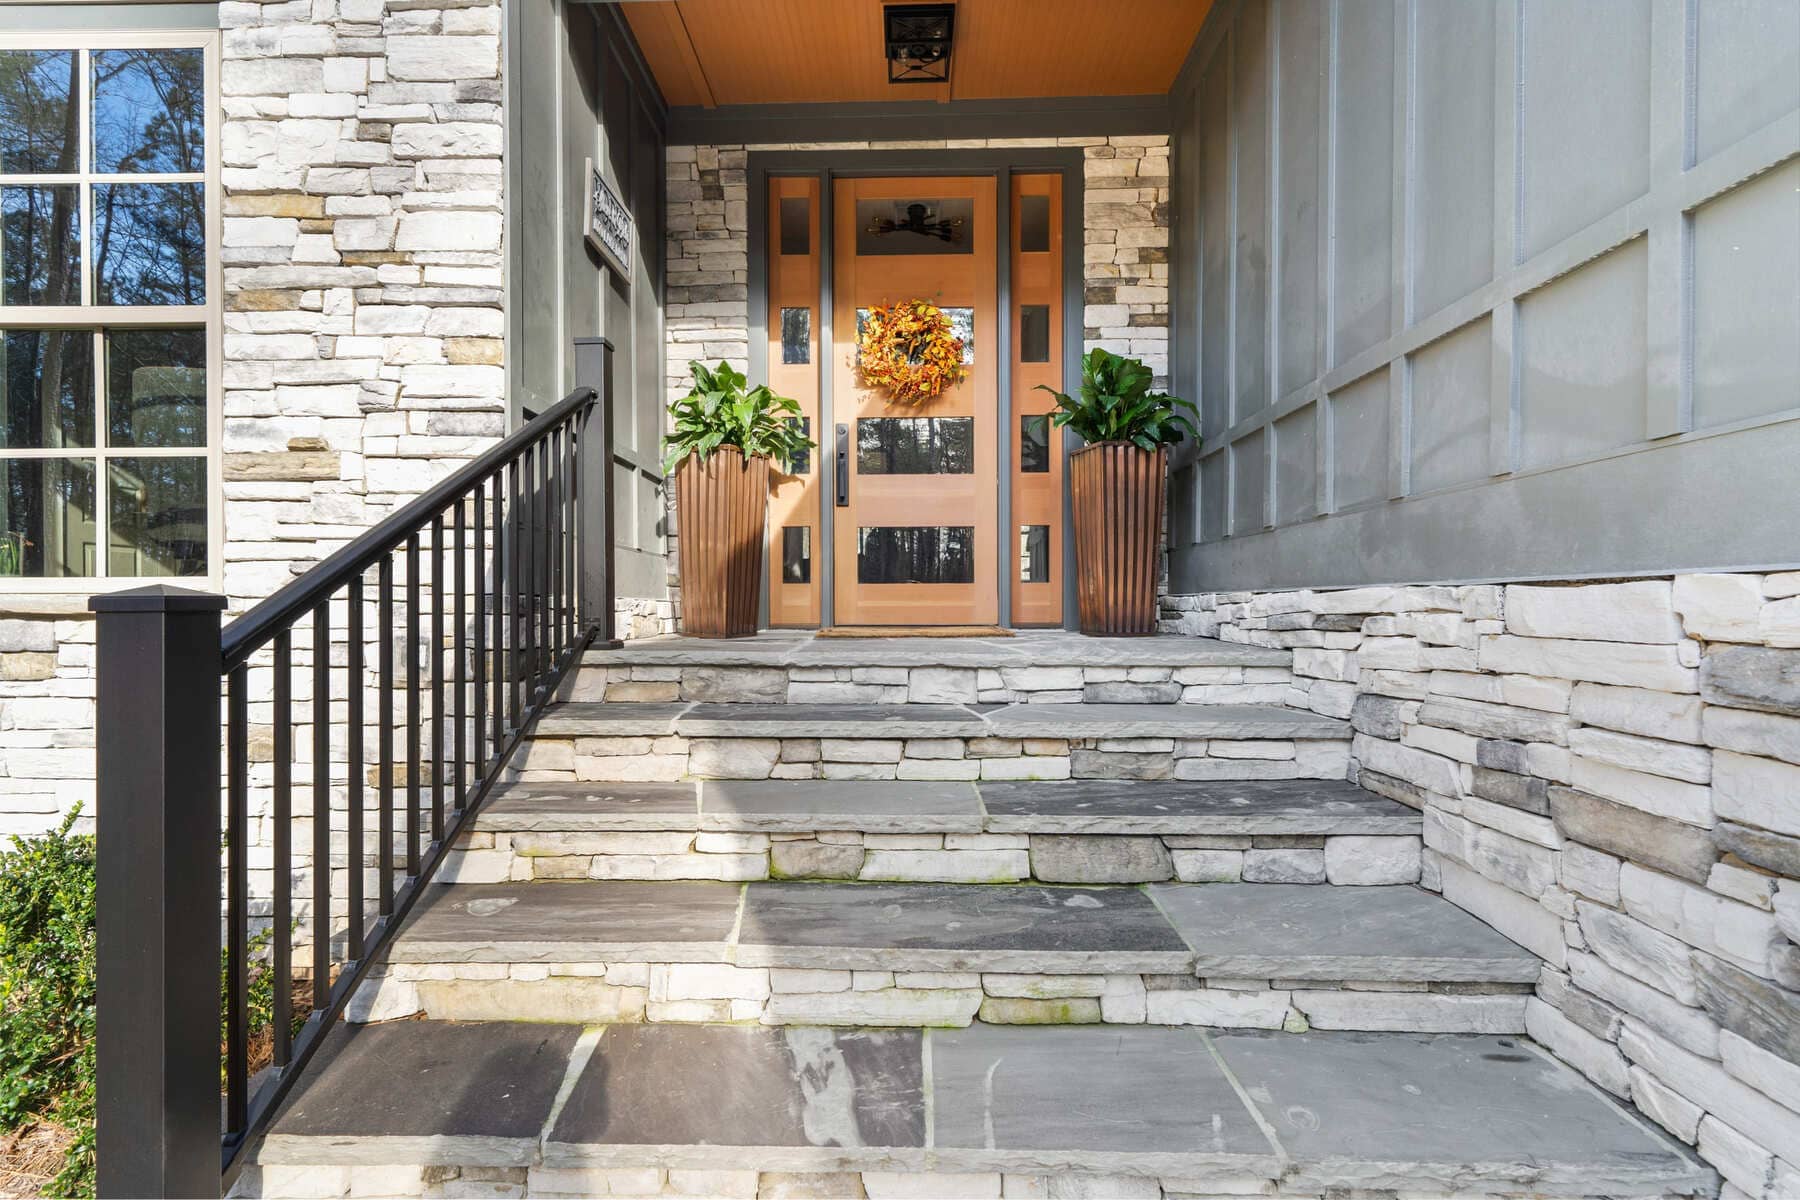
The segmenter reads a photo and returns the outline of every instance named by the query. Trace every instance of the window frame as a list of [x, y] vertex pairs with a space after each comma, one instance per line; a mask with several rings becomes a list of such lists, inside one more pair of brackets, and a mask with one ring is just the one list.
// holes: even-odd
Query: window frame
[[[118, 576], [2, 577], [0, 595], [56, 597], [118, 591], [158, 582], [220, 591], [223, 577], [224, 522], [223, 491], [223, 288], [221, 259], [220, 102], [221, 37], [217, 29], [91, 30], [73, 27], [24, 33], [0, 33], [0, 50], [72, 51], [80, 55], [79, 122], [81, 137], [77, 174], [4, 174], [6, 186], [74, 185], [84, 190], [80, 214], [82, 305], [0, 305], [0, 329], [65, 329], [94, 334], [95, 446], [64, 449], [0, 447], [0, 459], [63, 459], [95, 462], [95, 564], [104, 570], [110, 553], [111, 521], [108, 464], [111, 459], [156, 457], [202, 459], [206, 464], [207, 573], [202, 576]], [[165, 48], [203, 51], [203, 171], [149, 175], [92, 173], [93, 129], [91, 56], [96, 50]], [[204, 207], [204, 304], [192, 306], [115, 306], [93, 303], [92, 206], [84, 201], [90, 185], [143, 182], [201, 184]], [[105, 329], [203, 328], [206, 336], [206, 440], [204, 448], [107, 446], [107, 366], [103, 355]]]

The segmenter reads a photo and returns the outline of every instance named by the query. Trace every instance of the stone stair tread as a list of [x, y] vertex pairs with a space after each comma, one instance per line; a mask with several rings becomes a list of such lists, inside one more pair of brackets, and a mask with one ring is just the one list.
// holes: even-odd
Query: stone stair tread
[[1321, 1192], [1330, 1189], [1418, 1192], [1517, 1192], [1566, 1197], [1710, 1194], [1719, 1184], [1711, 1168], [1523, 1038], [1462, 1034], [1339, 1033], [1261, 1034], [1172, 1027], [974, 1027], [938, 1030], [631, 1024], [586, 1030], [570, 1025], [412, 1021], [336, 1028], [279, 1113], [256, 1155], [262, 1165], [449, 1165], [543, 1169], [658, 1167], [735, 1171], [1074, 1172], [1164, 1177], [1183, 1191]]
[[[1333, 887], [1310, 884], [1240, 884], [1202, 885], [1156, 884], [1147, 889], [1196, 954], [1195, 973], [1202, 977], [1266, 979], [1368, 979], [1444, 982], [1536, 982], [1542, 966], [1536, 956], [1440, 896], [1412, 886]], [[1371, 977], [1360, 973], [1379, 962], [1381, 974]]]
[[533, 733], [539, 737], [663, 736], [671, 733], [702, 738], [804, 738], [877, 739], [979, 737], [1075, 739], [1092, 738], [1349, 739], [1353, 734], [1348, 722], [1278, 705], [1234, 704], [1016, 704], [994, 705], [924, 704], [772, 704], [649, 703], [616, 701], [561, 703], [548, 710]]
[[891, 666], [937, 666], [998, 669], [1039, 666], [1183, 667], [1188, 666], [1288, 666], [1289, 651], [1179, 635], [1132, 638], [1091, 638], [1056, 630], [1018, 631], [1013, 637], [927, 638], [819, 638], [803, 631], [770, 631], [744, 639], [701, 639], [670, 635], [634, 640], [619, 649], [588, 651], [583, 660], [585, 665], [828, 667]]
[[1538, 977], [1538, 959], [1440, 897], [1412, 887], [1248, 884], [1187, 884], [1068, 886], [1029, 884], [546, 881], [533, 883], [439, 885], [429, 889], [389, 952], [394, 962], [730, 962], [745, 967], [1076, 974], [1145, 973], [1245, 978], [1428, 982], [1532, 982]]
[[699, 829], [722, 832], [808, 832], [1118, 834], [1159, 836], [1327, 835], [1416, 836], [1422, 831], [1419, 812], [1342, 780], [1223, 781], [1076, 780], [1055, 782], [1012, 782], [710, 780], [669, 783], [526, 782], [500, 786], [475, 817], [473, 829], [491, 832], [586, 832]]

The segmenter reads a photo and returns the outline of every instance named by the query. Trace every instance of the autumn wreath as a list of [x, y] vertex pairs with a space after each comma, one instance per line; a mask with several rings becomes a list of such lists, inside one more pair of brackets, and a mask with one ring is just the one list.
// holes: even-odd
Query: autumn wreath
[[860, 327], [858, 345], [858, 366], [864, 385], [885, 389], [895, 401], [915, 404], [936, 397], [965, 377], [964, 340], [956, 335], [950, 318], [938, 307], [921, 299], [870, 308]]

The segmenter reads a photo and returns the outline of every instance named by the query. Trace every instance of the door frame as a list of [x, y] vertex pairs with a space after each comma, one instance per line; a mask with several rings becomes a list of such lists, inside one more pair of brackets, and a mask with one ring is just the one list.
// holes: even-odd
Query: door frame
[[[1083, 152], [1081, 147], [1011, 147], [998, 149], [822, 151], [750, 151], [747, 156], [748, 295], [749, 371], [751, 379], [767, 379], [769, 338], [768, 273], [768, 185], [771, 177], [812, 177], [819, 181], [820, 278], [819, 315], [819, 418], [814, 432], [821, 448], [813, 454], [820, 487], [820, 539], [814, 562], [820, 577], [820, 626], [832, 626], [835, 616], [835, 572], [829, 548], [835, 546], [835, 465], [828, 438], [834, 427], [831, 358], [850, 343], [834, 339], [833, 182], [839, 178], [923, 176], [987, 176], [996, 180], [997, 329], [997, 430], [1013, 427], [1011, 243], [1011, 178], [1014, 173], [1062, 175], [1063, 270], [1063, 369], [1065, 389], [1080, 376], [1085, 298]], [[1012, 525], [1012, 438], [999, 436], [996, 469], [998, 544], [1003, 549], [1017, 541]], [[1063, 628], [1077, 628], [1074, 549], [1071, 508], [1066, 486], [1062, 501]], [[1012, 626], [1013, 571], [1001, 569], [997, 586], [1001, 625]], [[773, 548], [765, 535], [759, 625], [768, 625], [768, 576]], [[1067, 454], [1082, 443], [1065, 429], [1060, 448], [1066, 466]]]

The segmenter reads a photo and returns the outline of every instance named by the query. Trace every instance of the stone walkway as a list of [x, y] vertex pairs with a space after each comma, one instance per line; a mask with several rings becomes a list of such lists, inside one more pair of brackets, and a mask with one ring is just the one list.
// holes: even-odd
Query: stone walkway
[[771, 1173], [860, 1173], [868, 1195], [991, 1195], [1063, 1173], [1112, 1176], [1076, 1194], [1132, 1196], [1170, 1192], [1317, 1196], [1329, 1189], [1388, 1189], [1423, 1193], [1635, 1197], [1713, 1194], [1717, 1179], [1679, 1146], [1522, 1039], [1489, 1036], [1351, 1033], [1261, 1034], [1187, 1028], [1029, 1028], [977, 1025], [963, 1030], [884, 1030], [655, 1025], [581, 1026], [407, 1022], [339, 1029], [275, 1122], [249, 1189], [269, 1196], [342, 1194], [370, 1186], [405, 1195], [405, 1179], [488, 1178], [493, 1194], [641, 1194], [669, 1183], [695, 1195], [768, 1196]]

